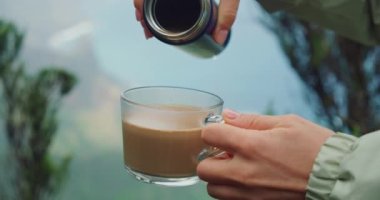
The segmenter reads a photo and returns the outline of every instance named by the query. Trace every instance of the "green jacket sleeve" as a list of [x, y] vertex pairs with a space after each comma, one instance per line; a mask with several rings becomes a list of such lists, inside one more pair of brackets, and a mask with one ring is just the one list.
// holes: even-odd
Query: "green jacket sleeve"
[[285, 10], [305, 20], [314, 22], [320, 25], [333, 30], [341, 35], [368, 45], [373, 45], [380, 44], [380, 0], [258, 0], [265, 9], [271, 12], [279, 10]]
[[340, 133], [336, 134], [327, 140], [323, 146], [314, 164], [308, 183], [306, 199], [309, 200], [376, 200], [380, 199], [380, 131], [358, 138]]

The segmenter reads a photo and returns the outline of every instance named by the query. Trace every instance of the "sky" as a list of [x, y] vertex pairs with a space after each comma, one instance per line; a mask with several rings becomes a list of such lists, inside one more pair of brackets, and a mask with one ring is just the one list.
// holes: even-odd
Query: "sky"
[[82, 0], [82, 10], [95, 25], [93, 37], [97, 56], [104, 70], [125, 85], [125, 89], [136, 86], [161, 85], [181, 86], [205, 90], [221, 96], [225, 101], [225, 106], [243, 112], [265, 112], [269, 106], [280, 114], [290, 112], [299, 114], [308, 117], [312, 116], [304, 101], [302, 91], [299, 81], [288, 65], [273, 34], [262, 26], [260, 21], [263, 16], [258, 4], [253, 1], [241, 1], [238, 16], [233, 28], [231, 41], [223, 53], [216, 58], [210, 59], [199, 59], [185, 53], [175, 47], [163, 43], [155, 39], [145, 40], [140, 24], [135, 21], [133, 1], [115, 0], [104, 1]]

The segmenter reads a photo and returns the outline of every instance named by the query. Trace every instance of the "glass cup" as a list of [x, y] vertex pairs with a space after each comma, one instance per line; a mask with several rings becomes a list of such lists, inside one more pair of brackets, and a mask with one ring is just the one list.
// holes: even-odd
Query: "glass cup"
[[199, 161], [207, 157], [220, 153], [220, 151], [204, 144], [201, 138], [201, 129], [207, 123], [217, 123], [224, 122], [220, 116], [223, 108], [223, 100], [218, 96], [208, 92], [188, 88], [159, 86], [152, 87], [143, 87], [131, 89], [126, 91], [121, 94], [122, 122], [123, 132], [124, 163], [127, 171], [139, 180], [148, 183], [170, 186], [185, 186], [195, 184], [198, 180], [196, 173], [196, 167]]

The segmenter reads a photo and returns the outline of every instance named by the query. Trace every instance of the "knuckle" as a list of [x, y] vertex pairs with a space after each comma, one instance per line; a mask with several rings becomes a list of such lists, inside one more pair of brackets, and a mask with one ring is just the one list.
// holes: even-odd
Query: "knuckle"
[[251, 155], [256, 152], [259, 145], [259, 143], [256, 139], [249, 136], [246, 139], [242, 140], [239, 141], [237, 146], [236, 148], [238, 152], [244, 155]]
[[249, 166], [248, 168], [243, 166], [239, 166], [243, 169], [244, 167], [244, 170], [235, 170], [235, 172], [231, 173], [231, 182], [236, 184], [239, 185], [247, 187], [253, 186], [257, 185], [255, 183], [255, 181], [258, 176], [256, 172], [256, 170], [254, 166]]
[[203, 140], [207, 140], [212, 134], [210, 133], [214, 132], [216, 127], [215, 128], [215, 124], [210, 124], [206, 126], [202, 129], [201, 134], [201, 139]]
[[237, 15], [236, 11], [225, 11], [222, 15], [220, 21], [220, 27], [224, 29], [229, 29], [232, 25], [234, 22]]
[[234, 10], [226, 10], [228, 11], [224, 11], [223, 16], [224, 17], [227, 19], [235, 19], [237, 14], [238, 13]]
[[[202, 129], [201, 134], [201, 138], [204, 143], [213, 146], [217, 146], [221, 143], [224, 143], [220, 141], [222, 141], [226, 140], [225, 136], [223, 136], [223, 132], [225, 132], [222, 124], [209, 124]], [[219, 138], [222, 137], [224, 138]]]
[[255, 174], [250, 171], [252, 170], [241, 170], [240, 175], [238, 176], [240, 180], [240, 182], [242, 185], [247, 186], [254, 185], [251, 180], [255, 180], [256, 176]]
[[258, 115], [259, 116], [252, 117], [247, 115], [245, 116], [248, 122], [247, 125], [248, 123], [248, 127], [256, 127], [261, 119], [262, 117]]
[[246, 141], [239, 141], [235, 148], [237, 153], [244, 155], [245, 155], [245, 153], [248, 149], [249, 146]]

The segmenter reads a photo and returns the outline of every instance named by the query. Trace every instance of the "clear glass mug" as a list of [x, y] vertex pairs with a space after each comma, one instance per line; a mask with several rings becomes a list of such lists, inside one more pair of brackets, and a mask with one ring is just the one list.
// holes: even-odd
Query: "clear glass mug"
[[196, 167], [199, 161], [207, 157], [220, 153], [220, 151], [204, 144], [201, 138], [201, 129], [208, 123], [222, 123], [223, 120], [220, 115], [223, 108], [223, 100], [218, 96], [208, 92], [193, 89], [177, 87], [157, 86], [152, 87], [146, 87], [134, 88], [126, 91], [121, 94], [121, 101], [123, 136], [124, 162], [127, 171], [139, 180], [148, 183], [170, 186], [183, 186], [195, 184], [198, 180], [196, 173]]

